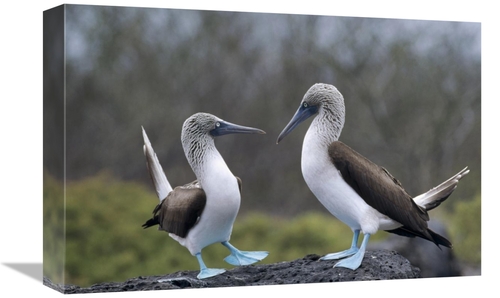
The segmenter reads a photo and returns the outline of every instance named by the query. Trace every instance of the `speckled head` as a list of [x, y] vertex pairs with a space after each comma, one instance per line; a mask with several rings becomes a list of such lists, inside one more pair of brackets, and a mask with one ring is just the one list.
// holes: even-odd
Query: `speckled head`
[[320, 121], [325, 121], [333, 124], [334, 132], [332, 131], [337, 138], [344, 124], [345, 118], [345, 109], [344, 100], [342, 95], [335, 86], [328, 84], [320, 83], [316, 83], [306, 92], [302, 100], [298, 109], [295, 114], [287, 125], [283, 130], [278, 137], [277, 144], [296, 127], [302, 122], [312, 116], [320, 115]]
[[312, 106], [316, 105], [322, 107], [326, 106], [330, 108], [334, 109], [333, 113], [345, 115], [345, 110], [344, 99], [342, 95], [335, 86], [328, 84], [321, 83], [317, 83], [310, 88], [306, 93], [303, 98], [303, 102], [307, 102]]

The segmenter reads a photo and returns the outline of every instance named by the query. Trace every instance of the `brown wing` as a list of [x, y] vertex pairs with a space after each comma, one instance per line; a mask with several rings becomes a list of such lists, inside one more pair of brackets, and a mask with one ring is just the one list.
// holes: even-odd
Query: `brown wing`
[[143, 226], [145, 228], [158, 224], [160, 229], [176, 235], [182, 238], [186, 237], [190, 229], [197, 223], [206, 203], [206, 195], [204, 191], [196, 181], [173, 189], [163, 201], [155, 207], [153, 214], [153, 218], [147, 221]]
[[412, 198], [402, 187], [401, 183], [396, 179], [385, 169], [375, 164], [340, 141], [335, 141], [329, 147], [329, 155], [336, 168], [339, 170], [343, 178], [358, 194], [369, 205], [381, 213], [402, 224], [403, 227], [392, 232], [407, 236], [418, 236], [436, 242], [434, 238], [427, 228], [428, 214], [414, 202]]
[[[159, 225], [159, 229], [172, 233], [182, 238], [186, 237], [190, 229], [196, 225], [201, 215], [206, 203], [206, 194], [196, 179], [195, 181], [173, 189], [163, 201], [157, 205], [153, 211], [153, 217], [141, 226], [147, 228], [155, 225]], [[239, 189], [241, 194], [242, 182], [239, 177], [235, 176], [237, 180]]]

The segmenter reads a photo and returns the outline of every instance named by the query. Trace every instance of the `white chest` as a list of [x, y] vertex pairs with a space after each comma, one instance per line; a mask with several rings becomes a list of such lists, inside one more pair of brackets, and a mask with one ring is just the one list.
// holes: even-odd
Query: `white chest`
[[207, 171], [204, 173], [203, 186], [207, 196], [206, 208], [209, 208], [211, 214], [217, 214], [218, 217], [235, 217], [239, 209], [241, 198], [240, 192], [237, 180], [222, 159], [216, 159], [207, 164]]
[[353, 229], [360, 229], [365, 233], [373, 234], [379, 229], [380, 221], [386, 217], [367, 204], [342, 178], [340, 173], [333, 164], [328, 155], [326, 146], [322, 146], [313, 132], [308, 131], [304, 140], [301, 162], [302, 173], [306, 183], [316, 197], [330, 213]]
[[206, 168], [203, 174], [202, 186], [206, 194], [206, 204], [199, 221], [195, 227], [189, 232], [182, 244], [188, 248], [192, 254], [199, 252], [204, 247], [214, 243], [228, 241], [230, 237], [235, 219], [239, 210], [241, 197], [237, 181], [222, 159], [215, 159], [207, 163]]

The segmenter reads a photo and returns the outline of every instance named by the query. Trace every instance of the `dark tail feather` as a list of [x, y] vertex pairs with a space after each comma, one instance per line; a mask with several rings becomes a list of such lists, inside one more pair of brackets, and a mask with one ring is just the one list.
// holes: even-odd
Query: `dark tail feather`
[[396, 234], [402, 236], [413, 238], [416, 236], [430, 241], [434, 243], [440, 248], [440, 245], [450, 248], [452, 248], [452, 246], [451, 242], [444, 237], [440, 235], [429, 229], [427, 229], [427, 235], [425, 234], [420, 233], [416, 233], [407, 229], [403, 227], [400, 228], [392, 230], [387, 230], [387, 232]]
[[440, 235], [429, 229], [428, 230], [428, 231], [431, 236], [434, 243], [439, 247], [439, 245], [446, 246], [444, 247], [452, 248], [452, 246], [451, 242], [444, 237]]
[[154, 217], [145, 222], [145, 223], [141, 226], [145, 229], [159, 224], [159, 221], [157, 216]]

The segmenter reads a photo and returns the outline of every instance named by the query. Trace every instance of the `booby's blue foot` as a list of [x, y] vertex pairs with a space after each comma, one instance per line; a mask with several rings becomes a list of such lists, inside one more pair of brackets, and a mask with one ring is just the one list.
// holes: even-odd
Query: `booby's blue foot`
[[236, 251], [238, 252], [233, 252], [223, 260], [230, 264], [237, 266], [248, 265], [255, 263], [265, 258], [268, 254], [268, 252], [262, 251]]
[[352, 241], [351, 247], [347, 250], [335, 253], [331, 253], [324, 256], [319, 259], [321, 260], [335, 260], [354, 255], [354, 254], [358, 253], [359, 250], [357, 246], [360, 230], [356, 230], [355, 229], [354, 234]]
[[224, 273], [227, 270], [221, 269], [213, 269], [207, 268], [202, 259], [201, 254], [202, 253], [198, 253], [194, 256], [196, 256], [200, 266], [200, 271], [198, 275], [197, 276], [198, 279], [203, 279], [211, 277]]
[[356, 270], [361, 264], [365, 253], [366, 247], [367, 244], [370, 237], [370, 234], [366, 234], [364, 237], [363, 241], [359, 249], [355, 254], [348, 258], [341, 260], [334, 265], [334, 269], [336, 267], [341, 267], [348, 268], [352, 270]]
[[223, 245], [229, 249], [231, 254], [224, 259], [227, 263], [237, 266], [249, 265], [257, 262], [265, 258], [269, 253], [265, 251], [241, 251], [233, 246], [228, 242], [222, 242]]
[[343, 251], [335, 253], [331, 253], [324, 256], [319, 259], [321, 260], [335, 260], [350, 256], [351, 256], [357, 253], [360, 250], [356, 247], [351, 247], [350, 249]]
[[224, 273], [227, 270], [221, 269], [214, 269], [207, 268], [203, 269], [200, 269], [200, 271], [198, 275], [197, 276], [198, 279], [203, 279], [211, 277]]

